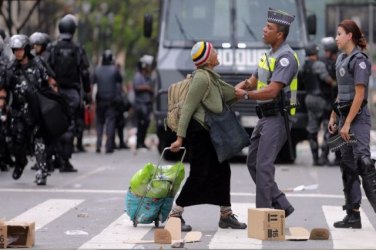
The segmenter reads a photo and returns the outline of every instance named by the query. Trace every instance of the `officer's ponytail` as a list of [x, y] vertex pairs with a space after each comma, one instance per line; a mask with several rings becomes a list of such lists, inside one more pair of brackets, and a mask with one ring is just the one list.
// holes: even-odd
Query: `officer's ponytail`
[[338, 26], [338, 27], [342, 27], [345, 31], [347, 33], [352, 33], [352, 40], [355, 45], [360, 47], [362, 49], [360, 50], [365, 50], [367, 47], [367, 42], [365, 37], [358, 26], [354, 21], [349, 19], [344, 19]]

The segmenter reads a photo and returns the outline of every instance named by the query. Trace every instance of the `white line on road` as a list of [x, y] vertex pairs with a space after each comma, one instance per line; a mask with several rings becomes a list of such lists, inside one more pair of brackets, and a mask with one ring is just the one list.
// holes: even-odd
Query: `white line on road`
[[60, 199], [50, 199], [34, 207], [27, 210], [27, 211], [12, 219], [12, 221], [16, 221], [29, 222], [34, 221], [36, 226], [36, 230], [38, 230], [57, 218], [71, 209], [79, 205], [84, 200]]
[[327, 223], [329, 227], [333, 243], [333, 249], [375, 249], [376, 243], [376, 237], [375, 239], [376, 232], [365, 213], [361, 210], [362, 229], [339, 229], [333, 227], [333, 222], [341, 220], [346, 215], [340, 206], [323, 206], [322, 208], [326, 218]]
[[[17, 188], [0, 188], [0, 192], [17, 192], [46, 193], [82, 193], [105, 194], [118, 194], [125, 195], [127, 192], [127, 190], [114, 190], [92, 189], [56, 189], [52, 188], [44, 189], [35, 189], [29, 188], [31, 189]], [[320, 198], [337, 199], [344, 199], [342, 194], [339, 195], [331, 194], [309, 193], [286, 193], [286, 196], [290, 197], [301, 198], [317, 198], [322, 199]], [[251, 197], [255, 197], [255, 193], [251, 193], [237, 192], [239, 193], [232, 192], [230, 196]], [[362, 198], [365, 199], [367, 198]]]
[[[262, 241], [260, 240], [248, 238], [248, 233], [247, 229], [243, 230], [227, 229], [223, 229], [219, 228], [210, 242], [209, 249], [262, 249]], [[233, 211], [238, 217], [238, 221], [247, 223], [248, 219], [248, 208], [256, 207], [254, 203], [250, 204], [242, 203], [232, 203], [231, 207]]]
[[131, 249], [136, 245], [126, 242], [141, 240], [150, 230], [153, 227], [149, 225], [138, 225], [137, 227], [133, 227], [133, 222], [129, 218], [127, 214], [124, 214], [106, 228], [100, 233], [82, 245], [79, 249]]

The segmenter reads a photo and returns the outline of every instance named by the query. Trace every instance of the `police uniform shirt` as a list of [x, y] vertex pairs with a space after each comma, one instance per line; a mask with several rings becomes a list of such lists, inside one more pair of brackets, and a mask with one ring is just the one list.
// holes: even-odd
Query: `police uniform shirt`
[[[292, 53], [284, 53], [281, 57], [277, 59], [273, 73], [270, 79], [271, 83], [273, 81], [283, 83], [286, 87], [290, 84], [298, 69], [298, 65], [297, 62]], [[254, 77], [258, 78], [258, 69], [256, 69], [254, 73]], [[270, 56], [270, 52], [269, 51], [268, 56], [269, 57]]]
[[[367, 100], [368, 98], [368, 90], [369, 78], [371, 74], [371, 65], [369, 61], [366, 57], [359, 57], [355, 56], [355, 58], [351, 60], [350, 65], [350, 71], [353, 72], [354, 84], [355, 85], [364, 85], [366, 89], [364, 99]], [[347, 56], [343, 55], [341, 63]]]
[[148, 103], [152, 102], [152, 97], [150, 92], [146, 91], [138, 91], [139, 86], [146, 84], [148, 84], [151, 86], [152, 86], [151, 81], [151, 79], [142, 75], [140, 72], [137, 72], [134, 77], [133, 82], [134, 89], [135, 91], [135, 101], [139, 103]]

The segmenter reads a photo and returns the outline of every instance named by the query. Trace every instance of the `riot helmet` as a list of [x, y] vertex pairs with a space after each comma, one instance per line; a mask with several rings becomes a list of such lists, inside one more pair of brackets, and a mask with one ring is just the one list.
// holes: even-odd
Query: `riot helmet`
[[107, 65], [112, 64], [113, 60], [113, 55], [111, 50], [105, 50], [102, 55], [102, 63], [103, 65]]
[[144, 69], [151, 68], [152, 64], [153, 66], [154, 57], [150, 55], [145, 54], [145, 55], [142, 56], [139, 60], [138, 65], [140, 70]]
[[333, 37], [325, 37], [321, 40], [324, 50], [327, 51], [328, 51], [334, 54], [336, 54], [338, 52], [338, 48]]
[[319, 48], [317, 44], [313, 42], [311, 43], [309, 43], [305, 48], [305, 50], [306, 56], [317, 55], [319, 50]]
[[14, 52], [15, 49], [24, 49], [25, 51], [25, 56], [31, 56], [31, 45], [29, 39], [26, 35], [22, 34], [16, 34], [11, 37], [9, 42], [11, 50]]
[[39, 32], [35, 32], [29, 37], [31, 45], [36, 45], [34, 44], [41, 45], [47, 46], [51, 41], [50, 36], [48, 34]]
[[61, 18], [61, 19], [59, 22], [58, 27], [61, 39], [67, 39], [69, 40], [72, 39], [73, 36], [75, 32], [77, 25], [75, 17], [71, 14], [68, 14]]

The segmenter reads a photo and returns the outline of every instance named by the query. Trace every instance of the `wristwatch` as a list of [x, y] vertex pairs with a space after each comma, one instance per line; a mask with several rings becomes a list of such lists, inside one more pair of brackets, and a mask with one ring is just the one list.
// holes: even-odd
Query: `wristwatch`
[[248, 100], [249, 99], [248, 92], [249, 91], [244, 90], [243, 95], [245, 100]]

